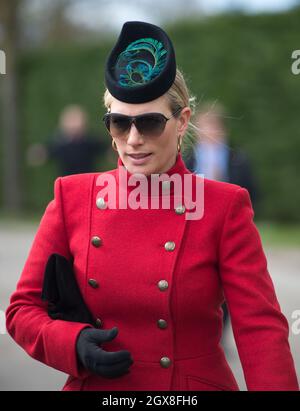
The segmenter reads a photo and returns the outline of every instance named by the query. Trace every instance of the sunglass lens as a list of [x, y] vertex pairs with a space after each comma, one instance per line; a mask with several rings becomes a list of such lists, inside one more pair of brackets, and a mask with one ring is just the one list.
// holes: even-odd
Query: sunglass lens
[[109, 131], [110, 131], [113, 136], [117, 136], [122, 135], [128, 131], [130, 124], [130, 120], [125, 116], [111, 114], [108, 118]]
[[140, 133], [146, 136], [156, 136], [160, 135], [163, 131], [165, 127], [165, 120], [163, 116], [159, 114], [147, 114], [140, 117], [138, 117], [136, 121], [137, 127]]

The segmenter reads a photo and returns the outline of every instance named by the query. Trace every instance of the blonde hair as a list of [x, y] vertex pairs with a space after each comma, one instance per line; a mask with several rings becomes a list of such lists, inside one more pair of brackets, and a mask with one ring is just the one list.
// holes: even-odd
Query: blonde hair
[[[185, 80], [182, 72], [177, 67], [176, 72], [176, 76], [174, 82], [168, 91], [164, 95], [168, 102], [171, 111], [174, 112], [181, 107], [190, 107], [192, 114], [191, 119], [195, 113], [196, 105], [196, 97], [191, 95]], [[188, 126], [185, 133], [185, 137], [182, 139], [182, 143], [181, 150], [183, 153], [194, 144], [197, 139], [197, 133], [196, 135], [197, 128], [190, 119]], [[103, 99], [105, 107], [109, 110], [113, 100], [113, 97], [106, 88]], [[173, 117], [180, 117], [180, 112], [179, 112]]]

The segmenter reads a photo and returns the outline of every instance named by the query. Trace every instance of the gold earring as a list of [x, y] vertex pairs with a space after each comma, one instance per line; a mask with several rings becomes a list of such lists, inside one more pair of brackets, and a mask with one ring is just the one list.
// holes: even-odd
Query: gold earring
[[112, 139], [112, 147], [115, 151], [119, 151], [117, 149], [116, 143], [114, 139]]
[[182, 140], [180, 138], [181, 136], [178, 137], [177, 149], [178, 153], [181, 151]]

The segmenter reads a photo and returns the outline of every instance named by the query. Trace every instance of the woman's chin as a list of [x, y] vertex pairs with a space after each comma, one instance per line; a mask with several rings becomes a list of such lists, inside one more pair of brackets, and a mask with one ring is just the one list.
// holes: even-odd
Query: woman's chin
[[129, 173], [133, 174], [137, 174], [135, 173], [146, 175], [146, 176], [151, 174], [151, 171], [149, 166], [138, 166], [128, 165], [128, 167], [126, 166], [127, 169]]

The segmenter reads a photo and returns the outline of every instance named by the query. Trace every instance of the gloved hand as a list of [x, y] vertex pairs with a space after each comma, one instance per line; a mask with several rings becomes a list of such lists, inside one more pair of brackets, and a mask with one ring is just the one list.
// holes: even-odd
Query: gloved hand
[[111, 329], [105, 330], [99, 330], [92, 328], [86, 328], [81, 331], [77, 340], [76, 345], [77, 355], [80, 363], [88, 370], [100, 376], [108, 378], [116, 378], [129, 372], [128, 368], [134, 362], [129, 351], [125, 350], [114, 352], [107, 352], [98, 345], [108, 341], [110, 341], [117, 336], [118, 330], [117, 326]]
[[95, 326], [95, 321], [87, 307], [82, 296], [74, 274], [72, 264], [62, 255], [55, 253], [49, 256], [45, 269], [43, 285], [41, 298], [45, 301], [48, 301], [48, 315], [53, 319], [58, 319], [67, 321], [87, 323]]

